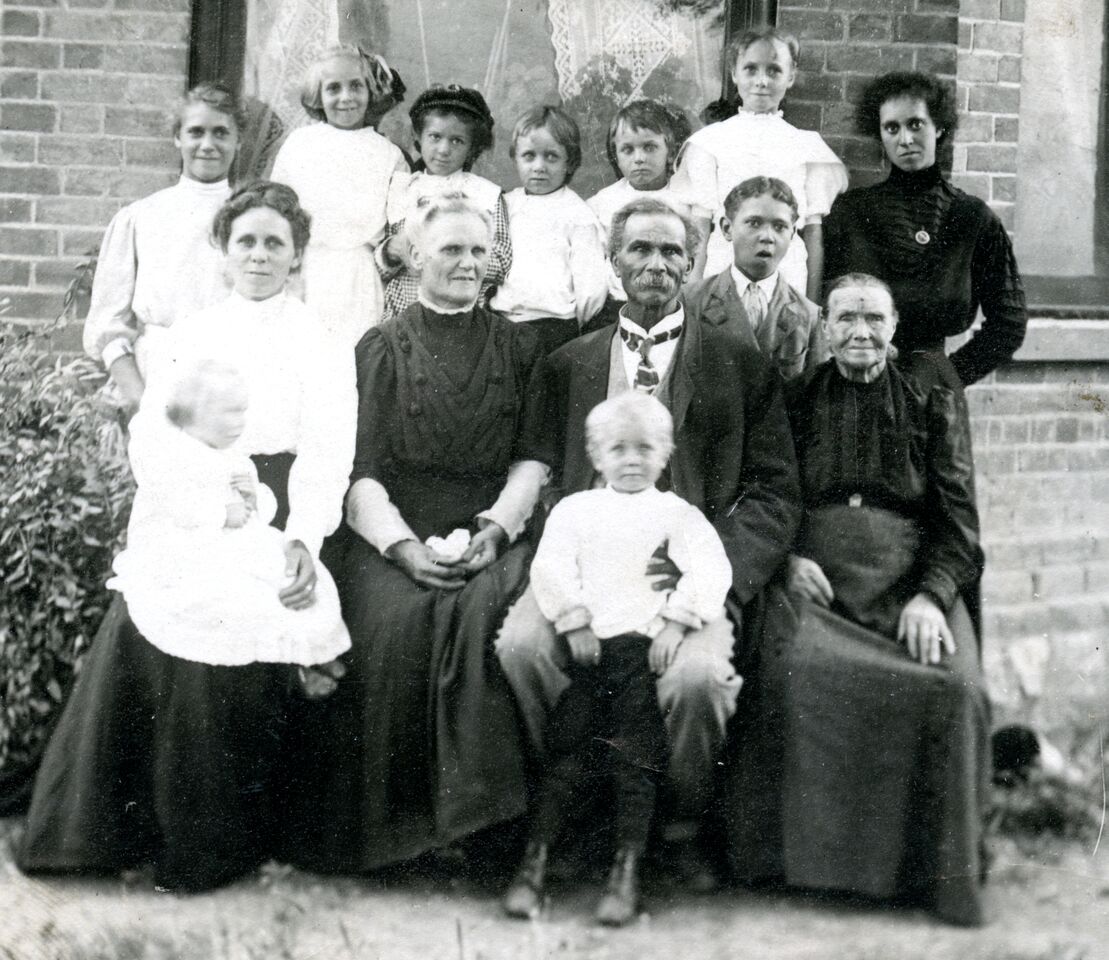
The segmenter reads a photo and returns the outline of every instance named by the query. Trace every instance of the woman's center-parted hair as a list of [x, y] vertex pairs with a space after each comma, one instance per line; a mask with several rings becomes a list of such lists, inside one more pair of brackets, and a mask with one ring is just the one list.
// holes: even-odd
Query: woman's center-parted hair
[[519, 117], [513, 130], [509, 153], [510, 158], [515, 160], [518, 140], [536, 130], [545, 130], [567, 152], [567, 173], [565, 182], [569, 183], [580, 165], [582, 156], [580, 130], [578, 124], [571, 115], [559, 107], [548, 105], [541, 105], [528, 110]]
[[302, 254], [310, 238], [311, 216], [301, 207], [297, 193], [290, 186], [270, 181], [256, 181], [236, 189], [216, 214], [212, 229], [212, 238], [222, 250], [226, 253], [234, 220], [250, 210], [257, 208], [268, 208], [282, 216], [290, 224], [295, 254]]
[[637, 391], [629, 391], [603, 401], [590, 411], [585, 420], [586, 451], [591, 455], [607, 440], [623, 432], [638, 429], [649, 436], [658, 444], [667, 460], [673, 449], [673, 422], [670, 412], [657, 398]]
[[236, 133], [241, 136], [247, 125], [246, 111], [241, 101], [229, 87], [218, 81], [204, 81], [191, 88], [178, 103], [173, 112], [172, 134], [175, 138], [180, 135], [186, 110], [192, 106], [203, 105], [228, 117], [236, 128]]
[[838, 276], [829, 286], [822, 305], [825, 318], [829, 315], [829, 305], [833, 294], [838, 291], [854, 287], [859, 288], [870, 288], [884, 290], [889, 296], [891, 304], [893, 318], [896, 322], [898, 317], [896, 305], [892, 291], [888, 284], [879, 278], [870, 274], [859, 272], [854, 272]]
[[493, 233], [493, 221], [489, 212], [469, 198], [466, 194], [458, 192], [449, 192], [437, 196], [420, 199], [415, 213], [404, 226], [409, 244], [417, 249], [421, 249], [432, 224], [451, 215], [473, 216], [482, 222], [492, 241]]
[[212, 398], [236, 389], [245, 395], [247, 391], [246, 381], [236, 367], [216, 359], [206, 359], [195, 363], [186, 369], [173, 385], [166, 400], [166, 418], [181, 429], [194, 424]]

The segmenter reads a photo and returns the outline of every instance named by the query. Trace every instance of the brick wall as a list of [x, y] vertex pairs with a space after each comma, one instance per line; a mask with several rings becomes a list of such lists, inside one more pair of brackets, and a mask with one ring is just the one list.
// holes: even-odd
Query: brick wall
[[118, 207], [173, 182], [179, 164], [169, 136], [172, 105], [185, 90], [190, 0], [5, 0], [0, 25], [0, 280], [0, 298], [11, 298], [10, 318], [37, 320], [56, 315], [75, 266], [98, 245], [105, 225]]
[[1109, 675], [1109, 417], [1109, 363], [1013, 363], [968, 391], [974, 435], [978, 495], [988, 562], [983, 587], [985, 615], [985, 665], [998, 720], [1027, 719], [1065, 740], [1070, 731], [1087, 728], [1104, 713]]
[[1021, 61], [1025, 0], [961, 0], [958, 28], [957, 94], [960, 120], [954, 151], [953, 180], [957, 186], [986, 200], [1009, 229], [1013, 230], [1016, 197]]
[[788, 120], [801, 128], [818, 130], [850, 169], [852, 186], [863, 185], [881, 178], [881, 146], [873, 139], [857, 135], [852, 122], [854, 104], [863, 85], [875, 75], [894, 70], [921, 70], [954, 80], [957, 66], [956, 48], [959, 26], [959, 0], [781, 0], [778, 12], [779, 27], [796, 35], [802, 44], [801, 65], [795, 87], [790, 92], [784, 110]]

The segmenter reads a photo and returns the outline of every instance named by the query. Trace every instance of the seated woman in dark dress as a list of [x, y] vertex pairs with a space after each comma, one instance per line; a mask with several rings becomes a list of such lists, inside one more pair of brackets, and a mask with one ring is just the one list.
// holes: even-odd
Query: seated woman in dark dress
[[739, 879], [849, 892], [926, 906], [948, 922], [971, 925], [983, 922], [982, 806], [988, 781], [988, 710], [975, 634], [960, 594], [979, 578], [982, 565], [965, 410], [957, 392], [886, 362], [898, 318], [887, 286], [869, 275], [846, 275], [831, 285], [824, 327], [834, 358], [794, 383], [790, 406], [806, 510], [784, 587], [763, 634], [758, 673], [752, 680], [747, 722], [737, 737], [728, 778], [726, 804], [732, 865]]
[[860, 133], [880, 139], [891, 166], [889, 177], [883, 183], [851, 190], [838, 197], [824, 223], [825, 285], [849, 272], [866, 272], [889, 284], [901, 318], [893, 341], [903, 355], [923, 349], [944, 357], [944, 339], [969, 331], [981, 307], [985, 322], [969, 341], [936, 367], [952, 388], [976, 382], [1012, 357], [1023, 341], [1027, 321], [1024, 293], [1012, 246], [1002, 222], [985, 202], [951, 185], [936, 162], [937, 146], [951, 142], [958, 122], [952, 87], [922, 73], [889, 73], [867, 84], [855, 111]]
[[[491, 247], [490, 216], [463, 196], [447, 196], [430, 201], [408, 225], [411, 263], [419, 272], [419, 300], [395, 319], [370, 330], [355, 348], [360, 396], [355, 464], [346, 517], [355, 535], [337, 580], [353, 645], [351, 671], [332, 702], [333, 716], [311, 746], [316, 776], [306, 818], [318, 826], [317, 835], [298, 843], [300, 860], [323, 870], [362, 871], [409, 859], [525, 812], [522, 758], [514, 702], [493, 655], [492, 640], [507, 607], [523, 589], [532, 552], [528, 539], [519, 539], [547, 476], [547, 468], [529, 457], [520, 440], [525, 385], [538, 352], [534, 334], [476, 305]], [[428, 545], [429, 537], [446, 538], [458, 529], [469, 545], [452, 557], [444, 544]]]

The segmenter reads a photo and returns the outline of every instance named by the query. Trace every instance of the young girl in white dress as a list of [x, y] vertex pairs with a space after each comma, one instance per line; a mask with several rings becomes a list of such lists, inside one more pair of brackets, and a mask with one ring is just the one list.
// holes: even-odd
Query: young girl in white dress
[[[587, 202], [601, 223], [606, 243], [614, 214], [632, 200], [649, 196], [666, 202], [684, 216], [692, 216], [691, 204], [672, 187], [671, 179], [686, 130], [679, 130], [680, 119], [668, 108], [653, 100], [639, 100], [628, 104], [619, 110], [610, 123], [606, 143], [608, 161], [621, 179], [597, 192]], [[614, 322], [619, 308], [628, 299], [620, 280], [611, 266], [609, 272], [609, 300], [599, 321]]]
[[375, 258], [385, 284], [385, 318], [393, 318], [417, 300], [418, 277], [408, 269], [408, 242], [403, 232], [404, 224], [425, 200], [445, 194], [463, 194], [488, 212], [493, 220], [494, 234], [480, 301], [483, 305], [488, 291], [504, 280], [512, 264], [512, 247], [507, 208], [501, 187], [469, 171], [477, 158], [493, 145], [493, 118], [480, 91], [452, 84], [447, 86], [433, 85], [416, 99], [409, 112], [419, 155], [415, 172], [407, 178], [396, 178], [390, 189], [388, 208], [388, 240], [379, 247]]
[[847, 169], [817, 132], [800, 130], [783, 119], [779, 107], [794, 82], [801, 49], [795, 37], [769, 27], [745, 31], [730, 45], [726, 61], [732, 65], [733, 79], [743, 103], [736, 115], [696, 131], [683, 146], [673, 184], [693, 203], [695, 219], [708, 241], [702, 273], [699, 259], [692, 279], [715, 275], [731, 266], [732, 249], [718, 227], [725, 197], [736, 184], [755, 176], [774, 177], [787, 183], [799, 202], [799, 230], [781, 264], [780, 271], [790, 285], [815, 300], [819, 299], [823, 257], [821, 218], [829, 212], [834, 198], [847, 187]]
[[351, 647], [341, 616], [335, 585], [323, 565], [318, 566], [314, 603], [301, 610], [284, 607], [278, 596], [292, 578], [287, 574], [283, 532], [270, 525], [278, 505], [271, 488], [260, 482], [254, 463], [236, 445], [245, 427], [249, 400], [247, 384], [235, 368], [214, 359], [189, 365], [168, 391], [164, 414], [136, 418], [128, 448], [137, 488], [129, 524], [127, 548], [114, 560], [116, 575], [107, 585], [124, 594], [133, 622], [149, 642], [171, 656], [225, 666], [262, 662], [328, 666], [323, 671], [300, 670], [299, 678], [310, 696], [335, 688], [333, 659]]
[[408, 165], [400, 149], [366, 123], [376, 101], [391, 97], [394, 76], [381, 60], [367, 56], [353, 45], [340, 45], [328, 48], [306, 73], [300, 97], [307, 113], [316, 122], [293, 131], [277, 153], [271, 179], [292, 186], [312, 219], [312, 238], [306, 251], [302, 272], [305, 302], [317, 313], [327, 329], [352, 347], [366, 330], [383, 319], [383, 288], [374, 260], [374, 251], [386, 234], [386, 205], [392, 183], [407, 181]]
[[579, 329], [603, 307], [608, 290], [608, 268], [601, 225], [592, 211], [568, 184], [581, 162], [580, 131], [572, 116], [556, 106], [537, 106], [525, 112], [515, 124], [510, 152], [522, 185], [506, 195], [513, 251], [512, 268], [490, 302], [490, 306], [514, 322], [525, 323], [538, 334], [543, 355], [578, 335]]
[[231, 91], [218, 83], [204, 82], [191, 89], [177, 107], [172, 137], [183, 164], [178, 183], [126, 206], [112, 218], [100, 246], [89, 311], [84, 327], [83, 342], [86, 353], [103, 363], [125, 408], [136, 409], [144, 391], [148, 349], [178, 319], [226, 298], [229, 288], [222, 271], [222, 257], [210, 240], [211, 223], [230, 193], [229, 172], [238, 150], [244, 119], [240, 104]]

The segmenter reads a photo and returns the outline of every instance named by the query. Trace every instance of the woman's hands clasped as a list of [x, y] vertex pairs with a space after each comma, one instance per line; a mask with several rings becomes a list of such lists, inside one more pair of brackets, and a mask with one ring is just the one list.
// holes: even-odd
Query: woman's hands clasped
[[483, 527], [472, 536], [469, 546], [459, 559], [453, 559], [440, 555], [425, 544], [412, 540], [402, 541], [387, 549], [386, 556], [398, 566], [415, 582], [428, 587], [451, 590], [457, 590], [464, 586], [468, 578], [492, 564], [500, 555], [502, 547], [507, 541], [507, 534], [498, 524], [487, 521]]

